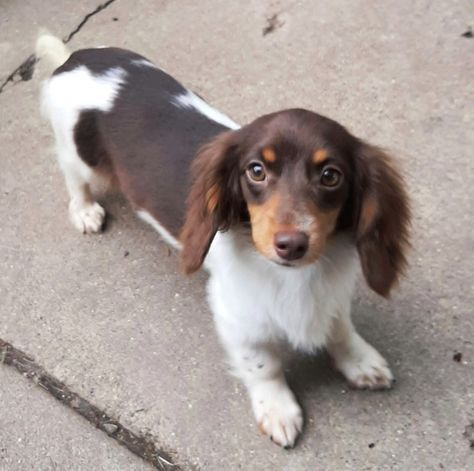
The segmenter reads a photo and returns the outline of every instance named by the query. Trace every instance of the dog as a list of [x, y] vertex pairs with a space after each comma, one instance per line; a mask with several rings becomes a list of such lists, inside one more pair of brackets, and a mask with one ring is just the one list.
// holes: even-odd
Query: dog
[[392, 387], [393, 377], [385, 359], [355, 331], [350, 312], [355, 281], [360, 267], [370, 289], [386, 298], [405, 270], [409, 241], [410, 209], [405, 184], [392, 158], [380, 149], [357, 138], [337, 122], [305, 109], [290, 109], [261, 116], [242, 128], [143, 56], [118, 48], [82, 49], [71, 54], [59, 39], [45, 34], [37, 40], [37, 55], [50, 61], [56, 68], [42, 88], [42, 105], [55, 133], [58, 159], [70, 197], [69, 212], [73, 225], [84, 234], [101, 231], [106, 210], [95, 200], [90, 186], [96, 178], [113, 181], [142, 219], [151, 224], [167, 242], [179, 250], [183, 270], [190, 275], [202, 266], [209, 272], [208, 298], [219, 336], [235, 374], [242, 380], [248, 391], [256, 420], [261, 431], [283, 448], [293, 447], [303, 428], [303, 412], [286, 381], [282, 366], [281, 345], [285, 343], [300, 351], [313, 352], [325, 347], [339, 370], [355, 389], [384, 389]]

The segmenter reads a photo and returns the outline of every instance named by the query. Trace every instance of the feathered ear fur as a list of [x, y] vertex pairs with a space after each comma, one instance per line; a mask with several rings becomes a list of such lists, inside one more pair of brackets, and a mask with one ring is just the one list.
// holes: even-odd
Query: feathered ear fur
[[181, 260], [185, 273], [189, 274], [198, 270], [201, 266], [217, 231], [227, 229], [234, 223], [239, 221], [243, 199], [241, 194], [237, 150], [237, 131], [229, 131], [219, 135], [200, 149], [192, 166], [193, 183], [187, 201], [187, 213], [180, 237], [183, 247], [181, 254]]
[[357, 184], [359, 195], [359, 202], [356, 232], [357, 246], [363, 273], [368, 284], [375, 292], [387, 298], [391, 289], [396, 283], [406, 267], [406, 252], [409, 246], [410, 209], [403, 179], [395, 167], [392, 158], [381, 150], [365, 143], [361, 142], [356, 153], [356, 164]]

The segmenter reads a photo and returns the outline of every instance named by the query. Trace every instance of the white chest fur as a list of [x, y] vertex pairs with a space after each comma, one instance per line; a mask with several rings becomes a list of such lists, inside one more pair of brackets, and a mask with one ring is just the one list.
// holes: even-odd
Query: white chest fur
[[279, 266], [265, 259], [257, 253], [248, 239], [233, 231], [217, 234], [206, 261], [206, 266], [211, 276], [208, 287], [209, 301], [214, 314], [218, 330], [227, 338], [232, 331], [232, 337], [244, 342], [257, 343], [287, 340], [295, 348], [310, 351], [323, 346], [330, 332], [334, 317], [348, 310], [358, 265], [354, 247], [346, 236], [338, 236], [331, 244], [322, 260], [310, 266], [301, 268], [290, 268]]

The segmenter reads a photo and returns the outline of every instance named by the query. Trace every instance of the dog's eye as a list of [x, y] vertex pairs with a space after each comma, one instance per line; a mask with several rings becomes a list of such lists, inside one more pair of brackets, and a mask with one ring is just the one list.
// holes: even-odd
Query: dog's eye
[[325, 186], [328, 187], [334, 187], [338, 185], [342, 179], [342, 175], [340, 171], [334, 168], [330, 167], [326, 167], [322, 172], [320, 178], [320, 183]]
[[266, 174], [263, 165], [257, 162], [253, 162], [248, 166], [247, 170], [247, 174], [250, 178], [251, 179], [256, 182], [263, 182], [266, 178]]

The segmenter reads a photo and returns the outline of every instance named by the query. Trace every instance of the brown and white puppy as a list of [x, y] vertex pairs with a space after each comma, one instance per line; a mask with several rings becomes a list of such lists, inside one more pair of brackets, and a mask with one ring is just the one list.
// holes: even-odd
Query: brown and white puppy
[[99, 232], [106, 214], [90, 192], [90, 184], [97, 176], [112, 178], [143, 219], [152, 224], [168, 242], [180, 249], [184, 270], [191, 274], [204, 264], [210, 273], [208, 292], [217, 330], [235, 371], [247, 386], [259, 428], [281, 446], [292, 447], [303, 427], [302, 411], [284, 378], [279, 351], [281, 341], [308, 352], [326, 346], [337, 367], [354, 387], [376, 389], [391, 387], [393, 377], [383, 357], [357, 334], [350, 318], [350, 304], [359, 262], [368, 285], [376, 292], [386, 297], [406, 266], [405, 253], [408, 243], [409, 208], [403, 182], [390, 157], [380, 150], [356, 138], [338, 123], [307, 110], [292, 109], [266, 115], [241, 128], [139, 54], [116, 48], [85, 49], [69, 55], [62, 42], [50, 36], [42, 36], [37, 43], [38, 55], [48, 58], [58, 66], [43, 88], [43, 107], [54, 128], [59, 161], [70, 193], [70, 214], [73, 224], [82, 232]]

